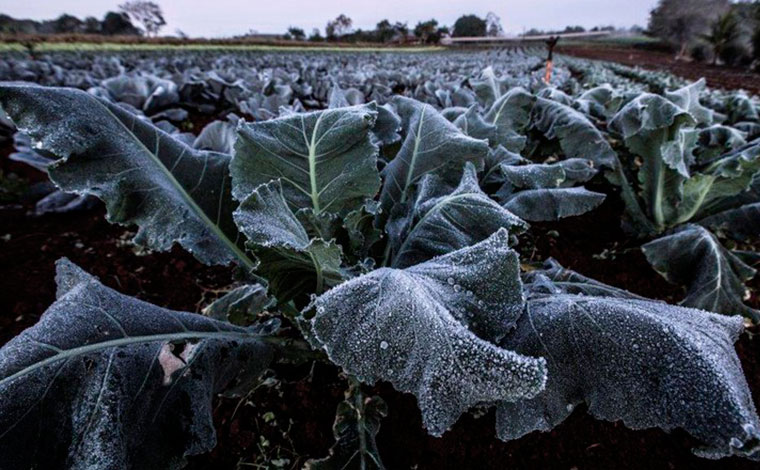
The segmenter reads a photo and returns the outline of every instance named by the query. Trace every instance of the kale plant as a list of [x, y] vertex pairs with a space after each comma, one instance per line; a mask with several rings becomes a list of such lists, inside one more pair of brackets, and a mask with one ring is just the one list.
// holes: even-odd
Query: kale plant
[[[278, 119], [238, 124], [232, 154], [193, 148], [123, 107], [83, 91], [18, 84], [0, 84], [0, 104], [17, 126], [56, 159], [46, 167], [50, 178], [63, 191], [96, 196], [105, 202], [109, 222], [138, 226], [134, 243], [152, 250], [166, 250], [177, 243], [205, 264], [235, 265], [246, 284], [205, 309], [207, 315], [170, 311], [117, 293], [66, 260], [58, 261], [58, 298], [37, 323], [0, 349], [0, 447], [4, 468], [182, 468], [186, 457], [208, 451], [215, 445], [210, 402], [216, 394], [246, 394], [272, 362], [315, 353], [342, 368], [352, 382], [335, 424], [336, 444], [324, 459], [309, 462], [310, 468], [383, 468], [375, 440], [382, 417], [390, 412], [379, 397], [366, 397], [361, 385], [384, 381], [416, 397], [426, 430], [438, 437], [470, 408], [497, 407], [496, 436], [506, 440], [556, 426], [581, 402], [599, 419], [621, 420], [631, 428], [683, 429], [702, 443], [698, 456], [760, 458], [760, 423], [733, 344], [743, 329], [742, 319], [651, 301], [592, 280], [550, 261], [544, 268], [524, 273], [513, 244], [531, 220], [551, 220], [583, 213], [599, 205], [605, 196], [579, 187], [602, 168], [618, 169], [613, 151], [591, 152], [607, 140], [579, 110], [517, 88], [503, 94], [501, 82], [480, 85], [488, 103], [483, 115], [465, 109], [453, 122], [429, 104], [399, 96], [382, 107], [373, 102], [351, 106], [346, 95], [336, 89], [329, 109], [305, 113], [284, 112]], [[557, 163], [529, 163], [514, 152], [541, 153], [524, 134], [557, 143], [568, 159]], [[659, 149], [674, 172], [686, 164], [678, 153], [686, 137]], [[284, 335], [280, 323], [296, 326], [306, 343]], [[669, 143], [679, 129], [666, 129], [659, 133]], [[262, 309], [276, 320], [258, 320]]]

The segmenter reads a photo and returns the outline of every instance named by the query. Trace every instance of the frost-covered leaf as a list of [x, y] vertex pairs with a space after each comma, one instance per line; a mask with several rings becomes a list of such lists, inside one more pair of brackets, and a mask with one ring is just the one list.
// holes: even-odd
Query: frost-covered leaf
[[336, 442], [330, 450], [330, 455], [322, 459], [307, 461], [306, 470], [383, 470], [384, 468], [375, 439], [380, 427], [382, 419], [388, 415], [388, 407], [381, 397], [377, 396], [368, 397], [363, 394], [359, 384], [353, 384], [346, 393], [346, 399], [339, 404], [336, 413], [336, 417], [333, 427], [333, 432]]
[[710, 109], [703, 106], [699, 101], [700, 93], [704, 91], [706, 87], [706, 80], [702, 77], [701, 79], [677, 90], [665, 92], [665, 97], [679, 107], [689, 112], [694, 119], [698, 124], [709, 125], [713, 123], [713, 118], [714, 112]]
[[361, 208], [351, 212], [343, 219], [343, 227], [348, 234], [350, 252], [359, 260], [367, 257], [372, 246], [382, 238], [382, 231], [375, 227], [375, 219], [378, 213], [379, 203], [373, 200], [368, 200]]
[[406, 269], [382, 268], [346, 282], [317, 298], [311, 305], [315, 314], [310, 322], [313, 339], [326, 350], [331, 360], [362, 380], [371, 383], [381, 380], [388, 380], [400, 391], [413, 393], [417, 397], [425, 426], [432, 435], [440, 435], [454, 423], [462, 412], [479, 403], [506, 400], [512, 401], [534, 396], [542, 389], [545, 378], [543, 360], [517, 355], [476, 336], [473, 331], [484, 337], [494, 339], [501, 337], [509, 330], [522, 312], [523, 302], [517, 256], [508, 246], [508, 233], [502, 229], [490, 238], [478, 244]]
[[205, 126], [201, 132], [193, 142], [193, 149], [209, 150], [227, 154], [232, 154], [234, 145], [237, 137], [236, 128], [236, 124], [226, 121], [214, 121]]
[[494, 135], [490, 142], [493, 147], [500, 145], [510, 151], [519, 152], [524, 149], [526, 141], [525, 132], [530, 122], [532, 109], [535, 101], [535, 97], [522, 88], [518, 87], [512, 89], [495, 101], [483, 118], [485, 122], [495, 127]]
[[417, 264], [437, 256], [452, 252], [475, 244], [486, 239], [501, 228], [507, 229], [511, 233], [516, 234], [527, 230], [527, 224], [492, 200], [480, 189], [474, 164], [467, 162], [463, 176], [457, 188], [442, 195], [436, 194], [438, 187], [445, 186], [433, 175], [427, 175], [421, 184], [421, 189], [431, 185], [436, 187], [421, 191], [412, 210], [412, 221], [408, 231], [395, 237], [391, 236], [390, 243], [394, 245], [392, 268], [403, 268]]
[[555, 188], [585, 182], [591, 179], [597, 172], [590, 160], [573, 158], [550, 164], [538, 164], [518, 165], [501, 163], [500, 171], [506, 184], [512, 189], [542, 189]]
[[645, 93], [628, 103], [610, 122], [610, 128], [622, 135], [629, 150], [642, 159], [642, 165], [638, 172], [638, 178], [641, 189], [641, 195], [648, 212], [648, 216], [659, 231], [678, 219], [680, 215], [678, 209], [681, 200], [684, 196], [683, 182], [691, 176], [689, 169], [694, 157], [691, 153], [696, 142], [697, 134], [690, 128], [695, 122], [689, 113], [661, 96]]
[[58, 158], [42, 149], [35, 148], [31, 138], [26, 134], [22, 132], [16, 132], [14, 135], [14, 146], [15, 150], [7, 157], [11, 160], [24, 163], [31, 166], [36, 169], [43, 172], [47, 172], [47, 168]]
[[605, 284], [563, 267], [554, 258], [547, 259], [541, 269], [532, 270], [524, 275], [523, 279], [528, 297], [561, 294], [580, 294], [601, 297], [609, 297], [643, 299], [644, 298], [619, 288]]
[[735, 128], [721, 125], [714, 125], [700, 130], [698, 136], [698, 146], [695, 152], [697, 162], [701, 164], [712, 162], [715, 158], [744, 146], [746, 142], [745, 138], [747, 134]]
[[266, 287], [259, 284], [252, 284], [238, 287], [232, 290], [203, 309], [203, 314], [215, 319], [225, 321], [238, 325], [245, 325], [250, 323], [255, 317], [255, 316], [276, 303], [274, 299], [268, 295]]
[[342, 250], [334, 241], [326, 241], [319, 238], [310, 238], [306, 230], [290, 209], [284, 197], [281, 183], [279, 179], [262, 185], [253, 190], [234, 213], [234, 218], [241, 231], [248, 239], [246, 246], [255, 254], [259, 261], [257, 272], [269, 282], [269, 287], [280, 302], [284, 302], [301, 293], [320, 293], [324, 288], [337, 284], [343, 278], [340, 270]]
[[680, 303], [685, 306], [731, 315], [742, 314], [752, 318], [755, 322], [760, 321], [760, 313], [742, 303], [747, 292], [744, 282], [754, 277], [756, 271], [731, 252], [723, 247], [713, 234], [703, 227], [698, 225], [688, 224], [672, 234], [660, 238], [643, 245], [642, 249], [647, 259], [657, 272], [674, 284], [687, 286], [687, 295]]
[[605, 120], [611, 117], [617, 112], [624, 102], [624, 98], [620, 91], [614, 88], [609, 84], [603, 84], [603, 85], [587, 90], [575, 100], [575, 106], [586, 115]]
[[584, 115], [572, 108], [552, 100], [538, 98], [533, 109], [532, 127], [542, 133], [546, 139], [557, 140], [566, 158], [582, 158], [593, 161], [597, 168], [615, 168], [617, 164], [617, 155], [612, 149], [604, 136]]
[[290, 115], [278, 119], [241, 125], [235, 147], [235, 156], [230, 167], [233, 180], [233, 195], [240, 200], [244, 199], [258, 186], [274, 179], [281, 179], [283, 187], [283, 194], [293, 210], [309, 208], [316, 214], [327, 212], [344, 214], [360, 207], [366, 198], [374, 196], [379, 188], [380, 180], [377, 168], [377, 146], [371, 142], [370, 131], [376, 123], [377, 112], [375, 104]]
[[48, 167], [50, 178], [63, 190], [80, 194], [92, 194], [105, 200], [109, 221], [122, 224], [135, 224], [140, 226], [134, 241], [155, 250], [167, 250], [177, 242], [206, 264], [224, 264], [235, 262], [249, 269], [253, 264], [238, 245], [238, 233], [231, 216], [234, 205], [230, 195], [229, 156], [217, 153], [197, 151], [174, 139], [149, 123], [118, 107], [79, 90], [47, 87], [24, 84], [1, 84], [0, 89], [0, 104], [22, 130], [40, 141], [43, 148], [62, 158]]
[[[383, 145], [390, 145], [400, 140], [401, 137], [398, 132], [401, 125], [401, 118], [387, 105], [382, 105], [375, 108], [378, 114], [372, 132], [375, 138]], [[360, 92], [355, 89], [342, 90], [334, 80], [328, 96], [328, 108], [333, 109], [359, 105], [364, 103], [363, 96], [359, 97]]]
[[194, 314], [168, 310], [114, 292], [65, 259], [57, 264], [58, 298], [36, 325], [26, 330], [0, 349], [0, 452], [3, 470], [38, 468], [107, 468], [176, 469], [184, 467], [184, 457], [209, 451], [216, 443], [212, 414], [212, 399], [219, 393], [246, 393], [272, 358], [272, 351], [261, 339], [262, 327], [242, 328]]
[[733, 344], [742, 330], [742, 318], [721, 316], [702, 311], [642, 300], [555, 294], [528, 301], [526, 313], [521, 317], [515, 330], [501, 344], [522, 354], [546, 358], [549, 371], [546, 389], [535, 398], [513, 403], [501, 403], [497, 409], [497, 435], [504, 440], [514, 439], [536, 430], [548, 431], [568, 417], [578, 404], [586, 403], [590, 414], [597, 418], [611, 421], [622, 420], [626, 426], [635, 429], [657, 427], [667, 430], [681, 428], [704, 443], [705, 447], [698, 450], [701, 456], [716, 458], [728, 455], [749, 455], [757, 458], [760, 442], [760, 425], [740, 363], [733, 349]]
[[519, 191], [505, 201], [503, 207], [520, 218], [529, 222], [554, 221], [567, 217], [581, 215], [594, 209], [601, 205], [605, 199], [604, 194], [587, 190], [581, 187], [571, 188], [534, 189]]
[[380, 198], [383, 211], [388, 214], [393, 205], [406, 202], [412, 188], [426, 173], [445, 174], [450, 178], [459, 178], [464, 163], [471, 160], [481, 166], [488, 152], [488, 146], [485, 142], [468, 137], [444, 118], [431, 106], [404, 97], [395, 97], [394, 102], [402, 119], [402, 126], [406, 131], [406, 137], [398, 154], [383, 170], [384, 181]]
[[745, 204], [733, 209], [729, 209], [699, 220], [698, 224], [708, 227], [713, 231], [738, 240], [744, 241], [756, 239], [760, 236], [760, 202]]
[[488, 140], [492, 145], [495, 141], [497, 126], [486, 122], [478, 111], [477, 105], [472, 105], [466, 112], [462, 114], [453, 121], [454, 125], [462, 131], [466, 135], [477, 139]]

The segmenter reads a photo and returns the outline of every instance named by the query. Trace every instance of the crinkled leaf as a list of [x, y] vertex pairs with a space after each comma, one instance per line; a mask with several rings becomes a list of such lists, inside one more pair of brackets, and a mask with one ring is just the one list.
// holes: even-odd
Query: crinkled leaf
[[647, 259], [657, 272], [670, 282], [679, 285], [687, 286], [687, 295], [680, 303], [685, 306], [731, 315], [742, 314], [751, 318], [756, 322], [760, 320], [760, 313], [742, 303], [746, 292], [744, 282], [754, 277], [756, 271], [724, 247], [720, 243], [707, 229], [698, 225], [688, 224], [672, 234], [660, 238], [643, 245], [642, 249]]
[[689, 112], [694, 119], [698, 124], [709, 125], [713, 123], [713, 118], [714, 112], [710, 109], [703, 106], [699, 100], [700, 93], [704, 91], [706, 87], [706, 80], [702, 77], [701, 79], [677, 90], [665, 92], [665, 97], [679, 107]]
[[589, 160], [574, 158], [550, 164], [533, 164], [523, 165], [501, 164], [500, 170], [505, 182], [510, 188], [527, 189], [541, 189], [556, 188], [590, 180], [597, 172]]
[[733, 349], [733, 344], [742, 330], [742, 318], [721, 316], [702, 311], [642, 300], [572, 295], [552, 295], [528, 301], [527, 311], [519, 320], [517, 328], [500, 344], [526, 355], [545, 357], [550, 371], [546, 389], [535, 398], [515, 403], [501, 403], [497, 410], [497, 435], [504, 440], [514, 439], [536, 430], [548, 431], [568, 417], [576, 405], [586, 402], [590, 414], [597, 418], [611, 421], [622, 420], [626, 426], [635, 429], [657, 427], [667, 430], [681, 428], [704, 443], [701, 455], [714, 458], [730, 455], [757, 455], [760, 439], [760, 425], [740, 363]]
[[[492, 200], [480, 190], [475, 166], [468, 162], [458, 187], [445, 195], [425, 197], [425, 194], [435, 193], [435, 189], [423, 190], [417, 199], [413, 210], [411, 226], [407, 232], [396, 237], [391, 236], [390, 243], [394, 244], [392, 267], [403, 268], [417, 264], [437, 256], [452, 252], [475, 244], [486, 239], [501, 228], [505, 228], [511, 233], [521, 233], [527, 229], [527, 224]], [[434, 175], [428, 175], [421, 186], [443, 186]]]
[[685, 180], [690, 177], [689, 167], [693, 162], [692, 150], [696, 140], [696, 133], [692, 130], [683, 128], [694, 124], [694, 119], [688, 113], [671, 102], [659, 96], [645, 93], [628, 103], [610, 122], [610, 128], [622, 135], [629, 150], [642, 159], [642, 165], [638, 172], [638, 178], [641, 188], [641, 195], [648, 210], [648, 215], [659, 231], [678, 220], [680, 214], [678, 208], [684, 193], [683, 186]]
[[[390, 145], [400, 140], [401, 136], [398, 132], [401, 125], [401, 119], [388, 105], [376, 106], [377, 114], [377, 118], [371, 134], [383, 145]], [[328, 108], [334, 109], [363, 104], [363, 95], [361, 100], [356, 95], [361, 92], [355, 89], [342, 90], [334, 80], [328, 96]]]
[[462, 165], [469, 160], [481, 165], [488, 151], [488, 146], [485, 142], [468, 137], [444, 118], [431, 106], [404, 97], [395, 97], [394, 102], [402, 119], [402, 126], [408, 132], [398, 154], [383, 170], [384, 182], [380, 198], [381, 205], [385, 214], [389, 213], [391, 207], [397, 203], [404, 203], [410, 195], [412, 186], [427, 173], [444, 174], [451, 178], [460, 178]]
[[234, 146], [237, 136], [235, 123], [226, 121], [214, 121], [205, 126], [201, 132], [193, 142], [193, 147], [197, 149], [214, 151], [228, 154], [232, 154]]
[[337, 284], [343, 278], [340, 270], [342, 249], [332, 241], [326, 241], [319, 238], [310, 238], [306, 230], [290, 209], [285, 199], [280, 180], [274, 180], [253, 190], [234, 213], [234, 217], [242, 232], [248, 239], [246, 246], [254, 252], [259, 261], [257, 272], [269, 282], [269, 288], [281, 303], [287, 301], [299, 294], [319, 292], [325, 287]]
[[597, 168], [615, 168], [618, 162], [616, 153], [612, 149], [604, 136], [584, 115], [572, 108], [552, 100], [538, 98], [533, 109], [532, 126], [544, 135], [549, 140], [557, 139], [566, 158], [583, 158], [593, 161]]
[[315, 213], [328, 212], [344, 214], [360, 207], [366, 198], [374, 196], [379, 188], [380, 180], [377, 169], [377, 146], [371, 142], [370, 131], [375, 124], [377, 113], [375, 103], [367, 105], [290, 115], [278, 119], [241, 125], [238, 130], [238, 138], [235, 148], [235, 156], [230, 166], [233, 182], [233, 194], [236, 199], [243, 200], [258, 186], [274, 179], [281, 179], [283, 188], [283, 194], [292, 209], [311, 208]]
[[105, 200], [109, 222], [139, 225], [134, 241], [155, 250], [166, 250], [177, 242], [206, 264], [226, 264], [234, 261], [250, 269], [254, 264], [238, 246], [238, 233], [231, 216], [233, 208], [228, 170], [229, 156], [217, 153], [196, 151], [121, 108], [78, 90], [19, 84], [2, 84], [0, 88], [0, 104], [23, 131], [40, 140], [42, 147], [62, 158], [47, 168], [51, 179], [64, 191], [94, 195]]
[[259, 314], [276, 303], [274, 299], [268, 295], [266, 287], [259, 284], [252, 284], [238, 287], [232, 290], [203, 309], [203, 314], [215, 319], [229, 322], [238, 325], [245, 325], [250, 323]]
[[273, 353], [261, 339], [261, 328], [242, 328], [194, 314], [168, 310], [120, 294], [106, 287], [67, 260], [58, 262], [58, 299], [45, 313], [36, 325], [26, 330], [0, 349], [0, 451], [3, 469], [56, 468], [137, 468], [152, 469], [183, 468], [186, 456], [208, 451], [216, 445], [212, 416], [212, 400], [218, 392], [245, 393], [269, 362]]
[[523, 303], [517, 256], [508, 246], [508, 233], [502, 229], [490, 238], [478, 244], [406, 269], [382, 268], [346, 282], [317, 298], [312, 305], [315, 312], [311, 325], [314, 340], [325, 349], [332, 361], [366, 382], [388, 380], [400, 391], [413, 393], [417, 397], [425, 426], [432, 435], [440, 435], [454, 423], [462, 412], [479, 403], [532, 397], [542, 389], [545, 378], [543, 360], [516, 355], [476, 336], [468, 327], [486, 337], [497, 338], [508, 332], [522, 311]]
[[493, 147], [500, 145], [513, 152], [519, 152], [524, 149], [526, 141], [525, 132], [530, 122], [532, 109], [535, 101], [535, 97], [522, 88], [518, 87], [512, 89], [495, 101], [483, 118], [485, 122], [494, 126], [495, 130], [491, 143]]
[[529, 222], [554, 221], [567, 217], [581, 215], [594, 209], [602, 204], [606, 196], [601, 193], [593, 192], [580, 187], [572, 188], [534, 189], [521, 191], [516, 193], [504, 202], [503, 207], [520, 218]]
[[367, 257], [372, 246], [382, 238], [382, 231], [375, 227], [374, 221], [378, 213], [379, 203], [373, 200], [368, 200], [360, 209], [353, 211], [346, 216], [343, 221], [343, 227], [346, 231], [348, 235], [350, 252], [359, 260]]
[[746, 142], [745, 138], [747, 134], [735, 128], [721, 125], [714, 125], [700, 130], [698, 136], [698, 146], [695, 152], [698, 164], [711, 163], [715, 158], [744, 146]]
[[491, 143], [495, 142], [497, 127], [484, 121], [483, 116], [478, 112], [477, 105], [473, 105], [464, 113], [458, 117], [453, 121], [454, 125], [462, 131], [466, 135], [478, 139], [487, 140]]
[[643, 299], [643, 298], [622, 289], [602, 283], [562, 266], [554, 258], [547, 259], [541, 269], [532, 270], [524, 275], [525, 289], [529, 297], [562, 294], [580, 294], [601, 297], [609, 297]]

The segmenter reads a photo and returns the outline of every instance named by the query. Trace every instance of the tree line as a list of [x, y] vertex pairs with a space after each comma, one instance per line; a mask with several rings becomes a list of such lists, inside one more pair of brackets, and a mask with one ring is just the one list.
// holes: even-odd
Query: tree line
[[678, 59], [689, 59], [733, 66], [751, 66], [760, 67], [760, 0], [733, 2], [729, 0], [660, 0], [658, 4], [651, 12], [648, 30], [650, 34], [666, 42], [675, 52]]
[[0, 13], [0, 34], [22, 34], [35, 35], [58, 34], [85, 34], [113, 36], [155, 36], [166, 23], [160, 7], [157, 3], [151, 1], [137, 0], [131, 0], [120, 5], [118, 11], [110, 11], [105, 14], [102, 20], [92, 16], [81, 19], [69, 14], [63, 14], [57, 18], [50, 20], [37, 21], [28, 19], [16, 19]]
[[354, 29], [352, 19], [345, 15], [341, 14], [326, 24], [323, 36], [319, 28], [314, 28], [308, 36], [303, 29], [295, 26], [289, 27], [283, 38], [287, 39], [317, 41], [363, 42], [388, 43], [400, 43], [414, 41], [424, 44], [437, 44], [446, 35], [457, 37], [469, 37], [498, 36], [503, 35], [501, 20], [495, 13], [489, 12], [484, 19], [473, 14], [463, 15], [457, 19], [453, 26], [442, 25], [435, 19], [420, 21], [412, 28], [407, 22], [397, 21], [393, 23], [388, 19], [384, 19], [376, 24], [375, 28], [366, 30], [360, 28]]

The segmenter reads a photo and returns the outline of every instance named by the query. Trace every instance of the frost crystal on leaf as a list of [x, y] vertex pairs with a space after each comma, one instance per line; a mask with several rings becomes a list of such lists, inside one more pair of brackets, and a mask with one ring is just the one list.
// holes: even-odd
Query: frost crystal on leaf
[[[534, 396], [542, 389], [545, 379], [544, 360], [519, 355], [479, 338], [470, 328], [485, 338], [499, 338], [509, 331], [522, 311], [523, 301], [516, 254], [507, 247], [508, 233], [503, 228], [490, 238], [478, 244], [403, 270], [383, 268], [344, 283], [316, 299], [311, 307], [316, 313], [310, 322], [315, 341], [326, 350], [330, 358], [349, 372], [369, 383], [386, 379], [399, 390], [412, 393], [417, 397], [425, 426], [432, 435], [440, 435], [456, 421], [460, 414], [476, 404], [501, 400], [513, 401]], [[462, 289], [472, 291], [473, 295], [467, 295]]]

